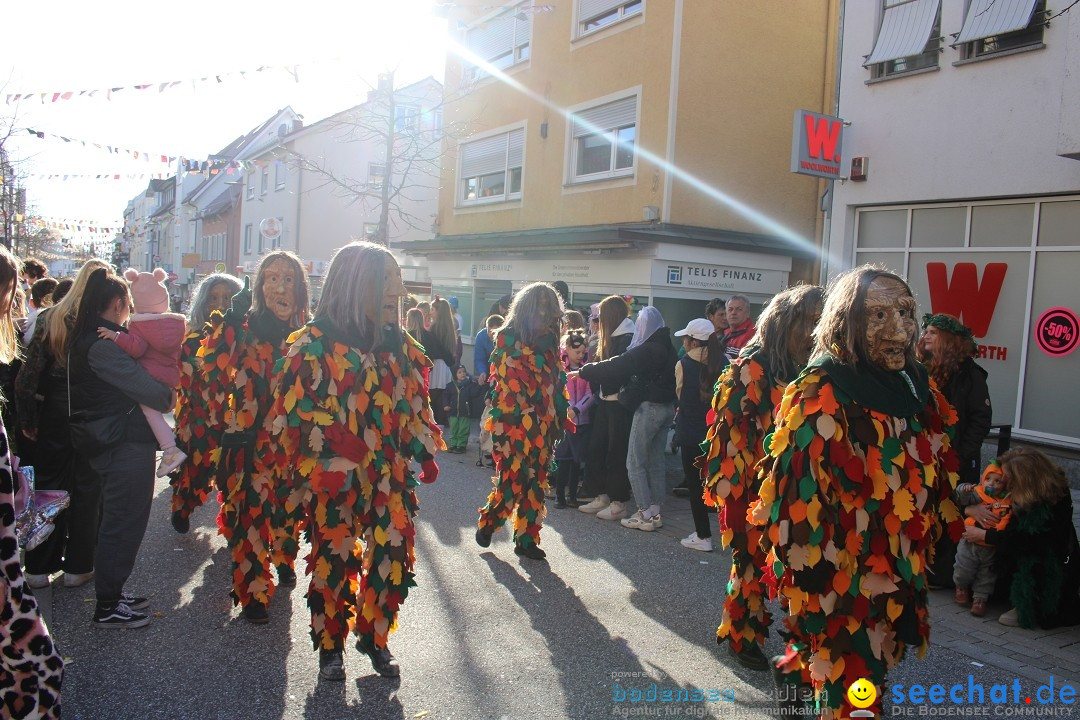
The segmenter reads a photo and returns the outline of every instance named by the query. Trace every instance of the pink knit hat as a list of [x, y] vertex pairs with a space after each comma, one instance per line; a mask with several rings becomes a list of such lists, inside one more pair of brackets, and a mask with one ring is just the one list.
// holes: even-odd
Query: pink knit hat
[[166, 313], [170, 311], [169, 294], [163, 282], [167, 277], [166, 271], [161, 268], [156, 268], [152, 273], [136, 271], [133, 267], [124, 271], [124, 276], [128, 281], [134, 306], [137, 313]]

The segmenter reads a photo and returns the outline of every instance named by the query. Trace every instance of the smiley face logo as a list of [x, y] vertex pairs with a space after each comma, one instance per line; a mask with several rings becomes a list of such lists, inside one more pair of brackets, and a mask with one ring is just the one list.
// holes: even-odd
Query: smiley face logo
[[875, 701], [877, 694], [876, 686], [870, 681], [864, 678], [861, 678], [850, 685], [847, 691], [847, 697], [850, 704], [857, 708], [863, 709], [868, 707]]

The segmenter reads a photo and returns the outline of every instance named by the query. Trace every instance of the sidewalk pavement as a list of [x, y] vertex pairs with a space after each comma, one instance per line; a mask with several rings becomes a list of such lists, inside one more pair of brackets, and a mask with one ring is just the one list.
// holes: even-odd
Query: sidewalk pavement
[[[991, 604], [984, 618], [973, 617], [967, 608], [959, 606], [954, 602], [952, 589], [930, 591], [931, 644], [948, 648], [970, 659], [973, 664], [991, 666], [1040, 683], [1049, 682], [1050, 676], [1080, 678], [1080, 626], [1030, 630], [1000, 625], [996, 618], [1010, 608], [1000, 604]], [[663, 527], [655, 532], [667, 535], [678, 541], [695, 531], [688, 500], [669, 495], [662, 508]], [[682, 478], [681, 463], [677, 456], [668, 455], [668, 478], [670, 487], [680, 483]], [[714, 555], [729, 552], [720, 548], [716, 518], [714, 513], [710, 519], [714, 536]], [[1080, 489], [1073, 491], [1074, 524], [1080, 526]]]

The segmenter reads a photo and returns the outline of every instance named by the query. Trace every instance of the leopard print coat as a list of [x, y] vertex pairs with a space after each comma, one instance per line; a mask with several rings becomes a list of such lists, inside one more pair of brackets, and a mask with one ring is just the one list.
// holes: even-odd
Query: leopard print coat
[[0, 422], [0, 562], [2, 566], [0, 573], [0, 716], [7, 718], [59, 718], [61, 713], [61, 685], [63, 673], [63, 662], [54, 645], [40, 613], [36, 599], [24, 579], [15, 531], [14, 485], [6, 431]]

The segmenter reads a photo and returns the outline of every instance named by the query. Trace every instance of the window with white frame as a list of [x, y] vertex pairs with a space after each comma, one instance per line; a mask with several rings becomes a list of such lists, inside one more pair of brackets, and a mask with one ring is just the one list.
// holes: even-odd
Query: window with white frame
[[941, 48], [941, 0], [882, 0], [881, 22], [873, 50], [864, 64], [871, 72], [871, 79], [877, 79], [924, 69], [938, 67]]
[[1041, 46], [1043, 41], [1043, 30], [1047, 23], [1046, 0], [970, 0], [962, 29], [954, 45], [960, 47], [962, 59], [975, 59], [1025, 47]]
[[[498, 69], [505, 69], [530, 59], [532, 11], [531, 2], [525, 2], [509, 7], [497, 16], [466, 31], [465, 45], [480, 61]], [[465, 67], [465, 80], [470, 81], [485, 77], [488, 73], [484, 68], [470, 64]]]
[[247, 176], [247, 199], [254, 199], [256, 190], [255, 171], [250, 171]]
[[244, 253], [247, 254], [251, 252], [252, 248], [252, 244], [253, 224], [247, 224], [244, 229]]
[[371, 189], [381, 189], [385, 181], [386, 172], [386, 168], [385, 164], [379, 163], [368, 163], [368, 184]]
[[633, 175], [635, 160], [637, 109], [637, 95], [576, 112], [572, 119], [570, 182], [587, 181]]
[[461, 204], [476, 204], [521, 198], [524, 142], [524, 128], [513, 130], [466, 143], [460, 144], [460, 177], [458, 199]]
[[269, 168], [263, 166], [261, 173], [260, 194], [264, 195], [267, 194], [269, 187]]
[[363, 227], [364, 237], [365, 240], [374, 241], [379, 239], [379, 223], [364, 223]]
[[395, 125], [394, 123], [395, 132], [404, 133], [415, 133], [418, 129], [420, 110], [419, 106], [408, 104], [395, 104], [394, 111]]
[[577, 11], [577, 36], [581, 37], [629, 18], [639, 16], [644, 8], [644, 0], [578, 0]]
[[280, 160], [275, 160], [274, 165], [274, 171], [275, 177], [274, 181], [276, 190], [284, 189], [286, 182], [286, 172], [285, 163]]

